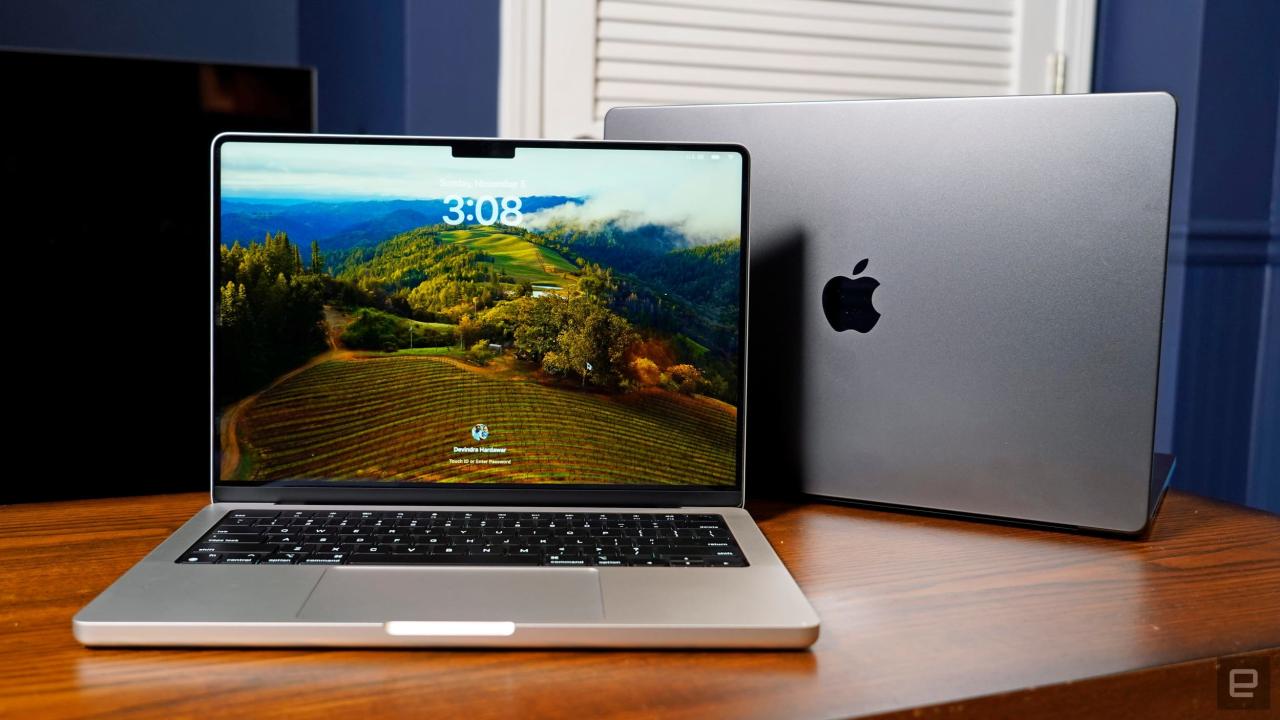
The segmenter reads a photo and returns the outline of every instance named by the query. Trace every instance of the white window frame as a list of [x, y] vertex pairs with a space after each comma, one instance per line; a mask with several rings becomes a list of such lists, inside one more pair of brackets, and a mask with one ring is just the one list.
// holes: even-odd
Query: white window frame
[[1075, 94], [1091, 92], [1092, 68], [1096, 19], [1096, 0], [1018, 0], [1015, 5], [1017, 51], [1013, 87], [1016, 94], [1028, 95], [1043, 94]]
[[[596, 0], [502, 0], [500, 14], [499, 135], [508, 138], [581, 138], [602, 136], [601, 123], [595, 119]], [[1090, 93], [1097, 0], [1015, 0], [1017, 49], [1012, 91], [1017, 94]]]
[[[527, 138], [573, 138], [600, 137], [601, 129], [594, 118], [596, 22], [596, 0], [502, 0], [500, 12], [499, 133], [502, 137]], [[555, 52], [543, 52], [546, 42], [554, 43]]]

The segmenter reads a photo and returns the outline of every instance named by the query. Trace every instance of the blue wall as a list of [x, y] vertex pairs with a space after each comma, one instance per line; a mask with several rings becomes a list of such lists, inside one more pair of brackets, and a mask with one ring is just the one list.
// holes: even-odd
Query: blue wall
[[299, 4], [299, 62], [318, 68], [319, 125], [322, 132], [436, 135], [494, 135], [497, 129], [497, 96], [499, 59], [497, 54], [498, 0], [470, 0], [461, 3], [448, 0], [305, 0]]
[[406, 133], [422, 135], [493, 136], [497, 134], [499, 54], [499, 0], [415, 0], [407, 4], [405, 31], [411, 39], [406, 56]]
[[299, 61], [317, 69], [318, 125], [322, 132], [369, 134], [403, 134], [404, 128], [405, 88], [405, 57], [404, 3], [399, 0], [377, 0], [355, 3], [345, 0], [306, 0], [300, 6], [299, 28]]
[[94, 0], [6, 0], [0, 4], [0, 46], [114, 54], [160, 58], [202, 60], [255, 64], [295, 65], [298, 60], [298, 0], [221, 0], [214, 2], [159, 0], [116, 0], [107, 3]]
[[1279, 259], [1280, 145], [1276, 115], [1280, 100], [1280, 2], [1210, 2], [1206, 0], [1100, 0], [1094, 85], [1095, 92], [1166, 89], [1179, 98], [1179, 126], [1172, 214], [1170, 266], [1159, 429], [1161, 443], [1179, 456], [1174, 486], [1280, 512], [1280, 438], [1277, 433], [1280, 307], [1277, 303], [1276, 270]]
[[6, 0], [0, 4], [0, 46], [235, 63], [315, 66], [318, 71], [318, 119], [321, 132], [459, 135], [491, 135], [497, 133], [498, 0], [217, 0], [118, 0], [108, 3], [95, 0]]

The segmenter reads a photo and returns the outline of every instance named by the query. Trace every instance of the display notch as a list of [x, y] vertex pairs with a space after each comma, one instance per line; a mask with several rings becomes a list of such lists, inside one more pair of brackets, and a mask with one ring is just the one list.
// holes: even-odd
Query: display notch
[[511, 142], [484, 140], [462, 141], [453, 143], [451, 147], [453, 158], [480, 158], [511, 159], [515, 157], [516, 145]]

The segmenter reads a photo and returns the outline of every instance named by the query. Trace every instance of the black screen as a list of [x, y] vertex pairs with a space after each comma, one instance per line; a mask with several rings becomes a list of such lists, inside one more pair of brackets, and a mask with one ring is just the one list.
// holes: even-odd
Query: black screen
[[3, 129], [4, 221], [10, 294], [10, 395], [20, 430], [12, 442], [41, 470], [38, 476], [12, 476], [4, 483], [3, 500], [130, 494], [205, 488], [208, 482], [208, 327], [209, 146], [220, 131], [314, 131], [313, 70], [0, 51], [0, 125]]

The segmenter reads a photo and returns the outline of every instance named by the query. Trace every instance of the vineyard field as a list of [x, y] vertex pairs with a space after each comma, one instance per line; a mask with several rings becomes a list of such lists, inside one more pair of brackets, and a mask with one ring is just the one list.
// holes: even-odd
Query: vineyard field
[[[734, 482], [736, 409], [717, 401], [655, 389], [612, 394], [541, 382], [529, 376], [464, 366], [457, 359], [427, 355], [373, 355], [333, 358], [310, 367], [261, 392], [239, 415], [234, 435], [242, 459], [229, 480], [252, 481], [338, 479], [396, 482], [481, 483], [683, 484], [731, 486]], [[477, 422], [486, 424], [491, 435], [484, 441], [473, 440], [470, 430]], [[455, 447], [507, 448], [505, 453], [456, 453]]]

